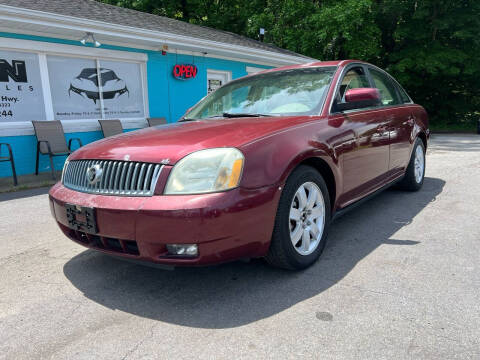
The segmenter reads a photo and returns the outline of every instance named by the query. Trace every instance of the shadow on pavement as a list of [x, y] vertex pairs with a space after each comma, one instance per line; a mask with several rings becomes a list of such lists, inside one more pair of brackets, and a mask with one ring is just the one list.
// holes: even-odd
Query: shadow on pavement
[[91, 250], [87, 250], [68, 261], [64, 266], [64, 274], [87, 298], [111, 309], [116, 309], [139, 316], [185, 326], [204, 328], [228, 328], [241, 326], [273, 315], [322, 292], [338, 282], [352, 270], [356, 264], [380, 246], [414, 246], [419, 242], [411, 240], [390, 239], [398, 230], [407, 224], [442, 192], [445, 181], [435, 178], [425, 178], [424, 188], [419, 192], [411, 193], [392, 190], [384, 192], [339, 219], [332, 225], [328, 243], [324, 253], [318, 262], [308, 269], [301, 272], [292, 272], [271, 268], [258, 259], [247, 263], [238, 262], [216, 266], [200, 268], [179, 268], [174, 271], [165, 271], [121, 261]]
[[50, 190], [51, 186], [45, 186], [47, 187], [42, 187], [38, 188], [23, 190], [12, 192], [0, 193], [0, 202], [19, 199], [34, 196], [48, 194], [49, 190]]

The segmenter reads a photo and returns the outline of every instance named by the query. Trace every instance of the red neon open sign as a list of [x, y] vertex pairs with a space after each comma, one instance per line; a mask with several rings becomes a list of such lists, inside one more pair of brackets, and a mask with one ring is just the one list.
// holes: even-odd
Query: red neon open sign
[[192, 78], [195, 78], [197, 74], [197, 66], [192, 64], [178, 64], [174, 66], [173, 71], [173, 76], [178, 79], [184, 80]]

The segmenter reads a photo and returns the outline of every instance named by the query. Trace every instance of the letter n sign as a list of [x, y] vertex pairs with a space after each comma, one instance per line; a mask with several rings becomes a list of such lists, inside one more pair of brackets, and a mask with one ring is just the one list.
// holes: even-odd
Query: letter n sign
[[27, 75], [25, 61], [19, 60], [12, 60], [12, 64], [10, 64], [4, 59], [0, 59], [0, 82], [9, 82], [9, 77], [16, 82], [23, 82], [23, 83], [27, 82]]
[[176, 64], [173, 69], [173, 75], [176, 79], [185, 80], [193, 78], [195, 78], [197, 74], [197, 69], [196, 65], [190, 64]]

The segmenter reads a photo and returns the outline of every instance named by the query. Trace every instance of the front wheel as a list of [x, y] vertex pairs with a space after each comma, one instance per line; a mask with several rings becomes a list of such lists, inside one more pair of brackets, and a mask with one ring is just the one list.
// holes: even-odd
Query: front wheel
[[398, 184], [401, 189], [409, 191], [418, 191], [422, 186], [424, 181], [425, 167], [425, 148], [422, 140], [417, 138], [414, 147], [411, 157], [410, 161], [407, 167], [404, 178]]
[[325, 246], [330, 219], [330, 200], [327, 187], [322, 177], [314, 168], [307, 166], [300, 166], [291, 174], [286, 183], [279, 202], [270, 248], [266, 258], [267, 262], [274, 266], [294, 270], [306, 268], [318, 259]]

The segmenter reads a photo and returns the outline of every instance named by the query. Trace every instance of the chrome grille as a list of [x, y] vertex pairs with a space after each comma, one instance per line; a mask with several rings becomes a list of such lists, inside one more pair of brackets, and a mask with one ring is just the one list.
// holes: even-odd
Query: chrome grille
[[[64, 186], [73, 190], [89, 193], [112, 195], [137, 196], [152, 196], [162, 167], [161, 163], [159, 164], [125, 161], [99, 160], [73, 160], [68, 163], [64, 171], [63, 180]], [[102, 174], [100, 178], [96, 183], [92, 184], [88, 181], [87, 174], [87, 169], [98, 164], [102, 170]]]

